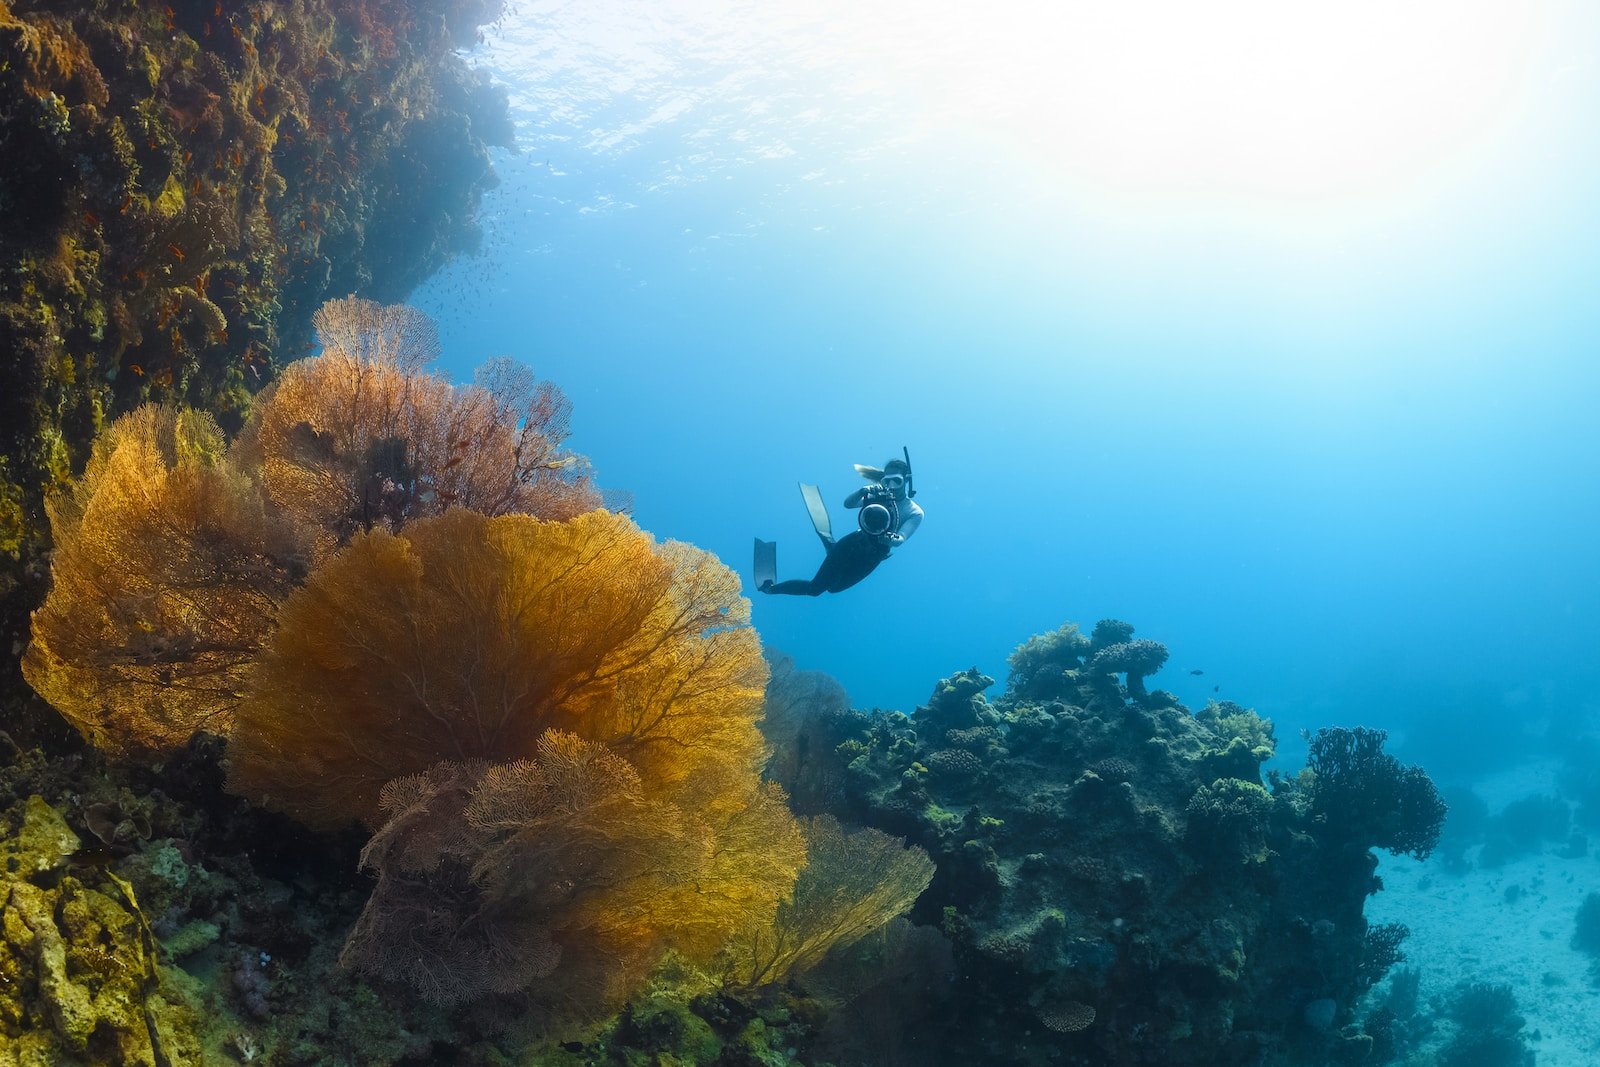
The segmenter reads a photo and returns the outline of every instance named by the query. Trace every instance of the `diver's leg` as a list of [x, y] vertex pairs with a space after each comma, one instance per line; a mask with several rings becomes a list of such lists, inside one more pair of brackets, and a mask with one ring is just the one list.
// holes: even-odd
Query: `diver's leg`
[[813, 580], [795, 579], [760, 587], [761, 591], [770, 594], [779, 594], [817, 596], [826, 591]]
[[[809, 580], [795, 579], [760, 587], [764, 593], [816, 596], [830, 590], [830, 583], [835, 580], [834, 576], [839, 567], [839, 562], [836, 558], [840, 553], [843, 542], [830, 542], [824, 538], [825, 556], [814, 577]], [[850, 538], [846, 537], [843, 541], [848, 542]]]
[[829, 553], [812, 582], [828, 592], [837, 593], [858, 583], [888, 556], [888, 549], [875, 538], [861, 531], [856, 531], [839, 540]]

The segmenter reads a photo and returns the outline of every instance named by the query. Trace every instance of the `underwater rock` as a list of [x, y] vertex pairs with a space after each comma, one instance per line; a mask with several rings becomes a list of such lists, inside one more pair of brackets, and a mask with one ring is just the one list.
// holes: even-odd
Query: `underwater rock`
[[62, 817], [39, 797], [33, 795], [16, 815], [21, 823], [0, 848], [0, 1016], [0, 1065], [136, 1065], [140, 1067], [201, 1062], [194, 1013], [183, 997], [163, 980], [152, 938], [129, 885], [110, 872], [76, 872], [68, 863], [79, 842]]

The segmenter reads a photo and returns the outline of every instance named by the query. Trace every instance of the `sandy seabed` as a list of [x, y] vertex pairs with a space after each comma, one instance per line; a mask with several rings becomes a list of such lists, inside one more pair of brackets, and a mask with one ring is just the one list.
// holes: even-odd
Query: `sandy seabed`
[[[1449, 874], [1436, 862], [1383, 856], [1379, 871], [1386, 888], [1367, 902], [1369, 922], [1403, 922], [1412, 933], [1403, 946], [1408, 965], [1420, 971], [1420, 999], [1424, 1005], [1447, 994], [1462, 980], [1510, 984], [1527, 1025], [1524, 1033], [1540, 1067], [1595, 1067], [1600, 1064], [1600, 983], [1591, 977], [1591, 958], [1571, 947], [1576, 912], [1587, 893], [1600, 891], [1600, 857], [1593, 848], [1582, 858], [1562, 858], [1553, 843], [1546, 851], [1521, 857], [1493, 870], [1476, 868], [1477, 847], [1467, 853], [1474, 866], [1464, 874]], [[1494, 813], [1523, 796], [1552, 792], [1553, 765], [1532, 765], [1473, 785]]]

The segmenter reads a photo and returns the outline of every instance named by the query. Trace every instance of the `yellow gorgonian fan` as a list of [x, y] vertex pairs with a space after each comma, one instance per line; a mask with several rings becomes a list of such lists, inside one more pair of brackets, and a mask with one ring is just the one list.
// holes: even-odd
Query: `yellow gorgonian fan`
[[47, 502], [54, 542], [51, 593], [33, 617], [33, 640], [22, 662], [26, 680], [96, 746], [116, 757], [180, 747], [198, 728], [226, 732], [251, 659], [271, 626], [276, 605], [305, 573], [304, 543], [292, 526], [264, 505], [252, 482], [222, 461], [222, 435], [208, 414], [152, 404], [123, 416], [100, 436], [82, 479]]
[[554, 728], [604, 745], [634, 766], [651, 789], [670, 792], [697, 807], [743, 803], [723, 790], [748, 791], [765, 755], [757, 725], [767, 671], [736, 575], [709, 554], [683, 543], [658, 544], [626, 517], [598, 510], [558, 523], [517, 515], [491, 518], [460, 510], [412, 523], [397, 535], [378, 530], [362, 535], [316, 570], [281, 608], [278, 630], [262, 651], [231, 742], [232, 786], [243, 795], [319, 828], [376, 819], [380, 789], [390, 779], [423, 771], [441, 760], [530, 758], [541, 735]]
[[[770, 922], [805, 859], [805, 842], [778, 789], [759, 780], [765, 745], [757, 729], [767, 671], [735, 575], [712, 556], [685, 544], [657, 544], [625, 517], [598, 510], [564, 522], [454, 511], [410, 524], [399, 534], [372, 530], [326, 561], [283, 605], [277, 630], [262, 651], [230, 745], [230, 789], [318, 828], [334, 828], [359, 819], [378, 831], [367, 861], [380, 872], [380, 888], [346, 955], [363, 966], [411, 981], [443, 1001], [472, 996], [489, 977], [448, 951], [519, 895], [559, 894], [515, 904], [510, 927], [482, 940], [528, 946], [519, 972], [531, 990], [572, 980], [604, 1001], [669, 946], [708, 962], [734, 931]], [[416, 944], [398, 956], [366, 935], [416, 929]], [[564, 762], [585, 769], [555, 792], [574, 796], [552, 803], [552, 768]], [[404, 916], [429, 910], [453, 918], [433, 936]], [[549, 872], [578, 860], [604, 877]], [[463, 871], [472, 871], [473, 889], [459, 901]]]

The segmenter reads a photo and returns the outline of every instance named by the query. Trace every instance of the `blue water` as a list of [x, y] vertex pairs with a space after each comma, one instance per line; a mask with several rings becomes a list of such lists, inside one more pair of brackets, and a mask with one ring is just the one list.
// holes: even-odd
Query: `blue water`
[[[485, 202], [485, 248], [432, 280], [414, 300], [440, 320], [452, 378], [492, 355], [515, 354], [566, 391], [574, 405], [572, 446], [592, 457], [604, 485], [630, 491], [642, 527], [713, 551], [749, 579], [752, 537], [778, 540], [780, 577], [808, 577], [820, 559], [795, 483], [819, 483], [842, 524], [855, 462], [879, 464], [909, 446], [926, 519], [917, 535], [859, 587], [820, 599], [755, 597], [754, 620], [765, 641], [842, 680], [857, 705], [914, 709], [940, 677], [975, 664], [1003, 682], [1007, 653], [1034, 632], [1116, 616], [1173, 652], [1152, 682], [1196, 707], [1218, 694], [1276, 719], [1291, 764], [1300, 727], [1364, 724], [1391, 730], [1395, 751], [1446, 778], [1559, 741], [1592, 713], [1600, 681], [1600, 305], [1593, 286], [1600, 275], [1600, 17], [1582, 5], [1490, 5], [1419, 24], [1356, 4], [1354, 50], [1309, 73], [1336, 86], [1326, 113], [1274, 101], [1270, 68], [1239, 98], [1261, 106], [1202, 109], [1176, 128], [1151, 111], [1149, 138], [1115, 142], [1087, 123], [1120, 105], [1114, 92], [1057, 127], [1017, 69], [1045, 72], [1093, 54], [1097, 33], [1132, 32], [1073, 17], [1030, 28], [1026, 5], [1010, 10], [1004, 40], [983, 32], [991, 13], [885, 4], [865, 26], [742, 5], [608, 3], [583, 12], [555, 3], [523, 5], [479, 56], [511, 88], [521, 126], [519, 151], [496, 158], [503, 184]], [[1161, 36], [1166, 62], [1129, 74], [1174, 109], [1205, 87], [1187, 81], [1234, 62], [1172, 50], [1192, 25]], [[1429, 51], [1468, 50], [1436, 79], [1410, 78]], [[1379, 71], [1359, 43], [1412, 33]], [[1363, 141], [1374, 122], [1397, 114], [1408, 122], [1382, 143]], [[1475, 38], [1469, 20], [1513, 19], [1512, 29]], [[1370, 149], [1389, 153], [1341, 177], [1342, 161]], [[1468, 105], [1434, 120], [1435, 99]]]

